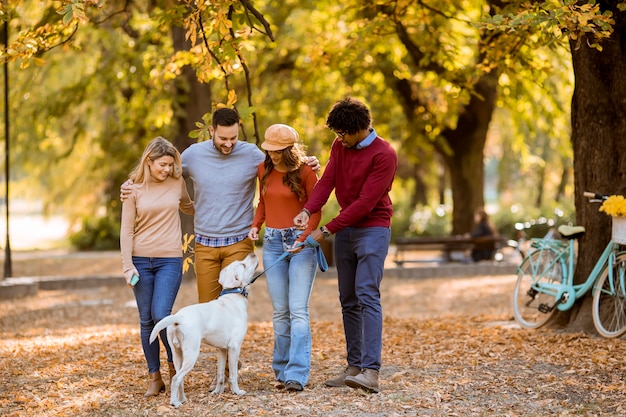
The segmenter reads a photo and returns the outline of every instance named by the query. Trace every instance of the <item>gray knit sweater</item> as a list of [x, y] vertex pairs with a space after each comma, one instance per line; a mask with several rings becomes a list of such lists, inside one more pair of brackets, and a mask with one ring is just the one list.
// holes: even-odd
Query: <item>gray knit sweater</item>
[[213, 146], [213, 140], [191, 144], [182, 154], [183, 176], [192, 180], [194, 191], [193, 197], [195, 209], [194, 228], [196, 233], [207, 237], [218, 238], [233, 237], [247, 234], [253, 221], [254, 211], [253, 207], [257, 170], [257, 165], [265, 159], [265, 154], [256, 145], [238, 140], [231, 154], [225, 155]]

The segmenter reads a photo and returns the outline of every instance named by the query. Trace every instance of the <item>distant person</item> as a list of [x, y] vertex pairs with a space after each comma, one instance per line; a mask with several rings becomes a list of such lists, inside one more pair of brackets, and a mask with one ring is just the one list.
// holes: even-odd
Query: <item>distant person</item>
[[261, 227], [265, 223], [263, 243], [263, 264], [266, 269], [266, 281], [273, 308], [274, 347], [272, 365], [276, 378], [288, 391], [302, 391], [310, 376], [312, 340], [309, 317], [309, 302], [317, 268], [316, 248], [308, 246], [299, 249], [280, 260], [285, 251], [303, 243], [312, 230], [317, 228], [321, 217], [320, 210], [313, 214], [306, 229], [295, 229], [293, 219], [302, 209], [317, 182], [317, 174], [305, 163], [306, 155], [296, 130], [286, 124], [274, 124], [266, 130], [261, 148], [266, 152], [265, 161], [258, 166], [259, 189], [260, 198], [253, 223], [248, 235], [252, 241], [258, 240]]
[[[129, 175], [133, 182], [130, 194], [122, 204], [120, 243], [124, 276], [128, 285], [132, 286], [139, 312], [141, 342], [149, 373], [148, 388], [144, 396], [156, 396], [166, 388], [160, 372], [160, 349], [158, 340], [151, 344], [148, 339], [156, 323], [170, 314], [182, 281], [182, 231], [179, 209], [188, 214], [194, 214], [193, 202], [190, 198], [183, 179], [180, 154], [170, 142], [160, 136], [151, 141], [145, 149], [139, 163]], [[160, 338], [166, 350], [170, 381], [175, 373], [171, 349], [164, 329], [160, 334]], [[140, 279], [135, 285], [130, 285], [134, 274]]]
[[325, 205], [333, 190], [341, 209], [338, 216], [319, 229], [311, 232], [311, 236], [318, 242], [336, 233], [334, 251], [347, 352], [347, 366], [340, 375], [325, 382], [327, 386], [334, 387], [347, 386], [375, 393], [379, 391], [379, 370], [381, 366], [383, 316], [380, 295], [380, 287], [391, 236], [392, 203], [389, 195], [397, 167], [397, 155], [392, 146], [378, 135], [371, 125], [371, 116], [368, 107], [360, 101], [349, 97], [334, 104], [327, 117], [326, 126], [334, 132], [335, 139], [332, 145], [328, 165], [301, 212], [293, 219], [296, 227], [305, 227], [310, 220], [311, 214], [317, 212]]
[[[475, 223], [475, 227], [470, 235], [472, 239], [487, 237], [494, 237], [498, 235], [497, 230], [486, 212], [483, 208], [480, 208], [475, 211], [474, 219]], [[478, 262], [482, 260], [493, 260], [495, 249], [495, 244], [492, 240], [487, 242], [475, 242], [471, 252], [471, 257], [474, 262]]]

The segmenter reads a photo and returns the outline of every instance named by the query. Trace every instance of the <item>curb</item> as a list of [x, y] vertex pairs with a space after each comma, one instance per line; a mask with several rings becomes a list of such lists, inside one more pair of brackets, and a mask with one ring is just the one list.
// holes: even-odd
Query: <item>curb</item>
[[[517, 264], [504, 262], [494, 263], [485, 262], [485, 263], [470, 264], [454, 263], [431, 266], [406, 267], [386, 268], [384, 272], [384, 278], [418, 279], [441, 278], [464, 277], [492, 276], [505, 275], [512, 275], [516, 274]], [[335, 266], [324, 272], [318, 271], [316, 278], [336, 278], [337, 275]]]
[[[41, 290], [63, 290], [88, 288], [117, 285], [125, 285], [125, 278], [121, 275], [99, 275], [78, 277], [52, 276], [8, 278], [0, 282], [0, 300], [20, 298], [35, 295]], [[494, 263], [460, 264], [444, 264], [433, 266], [424, 266], [408, 268], [385, 268], [384, 277], [392, 278], [415, 279], [465, 277], [503, 275], [514, 275], [518, 265], [510, 263]], [[331, 267], [325, 272], [318, 271], [317, 278], [337, 278], [336, 267]]]
[[517, 264], [507, 263], [489, 263], [467, 264], [455, 264], [445, 264], [432, 267], [396, 268], [385, 269], [384, 277], [405, 278], [417, 278], [421, 279], [430, 278], [471, 277], [501, 275], [511, 275], [516, 274]]
[[5, 299], [11, 299], [35, 295], [41, 290], [59, 290], [89, 288], [104, 286], [119, 285], [126, 284], [123, 275], [96, 275], [94, 276], [76, 277], [54, 276], [29, 277], [9, 278], [0, 281], [0, 300]]

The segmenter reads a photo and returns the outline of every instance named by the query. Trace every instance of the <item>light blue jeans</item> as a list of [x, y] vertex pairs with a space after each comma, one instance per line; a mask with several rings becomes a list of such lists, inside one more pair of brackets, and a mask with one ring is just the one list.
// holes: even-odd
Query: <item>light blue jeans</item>
[[[182, 258], [161, 258], [139, 257], [133, 256], [133, 263], [140, 275], [140, 279], [133, 289], [139, 312], [141, 341], [149, 373], [160, 371], [160, 350], [158, 338], [151, 345], [149, 341], [150, 335], [156, 323], [170, 314], [182, 281]], [[173, 361], [172, 352], [167, 339], [166, 328], [160, 332], [160, 338], [166, 350], [168, 363]]]
[[294, 228], [276, 229], [266, 227], [264, 234], [263, 253], [263, 261], [268, 291], [273, 307], [274, 352], [272, 366], [277, 380], [282, 382], [291, 381], [296, 381], [305, 386], [310, 376], [311, 352], [312, 339], [309, 318], [309, 301], [316, 272], [317, 262], [315, 248], [305, 247], [299, 252], [295, 254], [290, 254], [276, 263], [281, 256], [295, 241], [302, 232]]

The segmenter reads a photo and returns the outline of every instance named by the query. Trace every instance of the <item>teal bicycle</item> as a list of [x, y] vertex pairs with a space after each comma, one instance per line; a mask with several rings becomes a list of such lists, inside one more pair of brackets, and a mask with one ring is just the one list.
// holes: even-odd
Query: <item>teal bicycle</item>
[[[538, 328], [548, 323], [558, 310], [565, 311], [570, 308], [591, 289], [593, 294], [593, 322], [598, 333], [604, 337], [611, 338], [618, 337], [626, 333], [626, 253], [620, 245], [626, 244], [626, 218], [613, 217], [612, 237], [585, 282], [578, 284], [573, 283], [576, 260], [576, 242], [585, 232], [585, 228], [580, 226], [561, 226], [557, 229], [563, 239], [549, 239], [537, 238], [531, 239], [531, 249], [518, 268], [513, 297], [514, 317], [521, 325], [528, 328]], [[584, 196], [596, 202], [603, 202], [609, 197], [585, 191]]]

